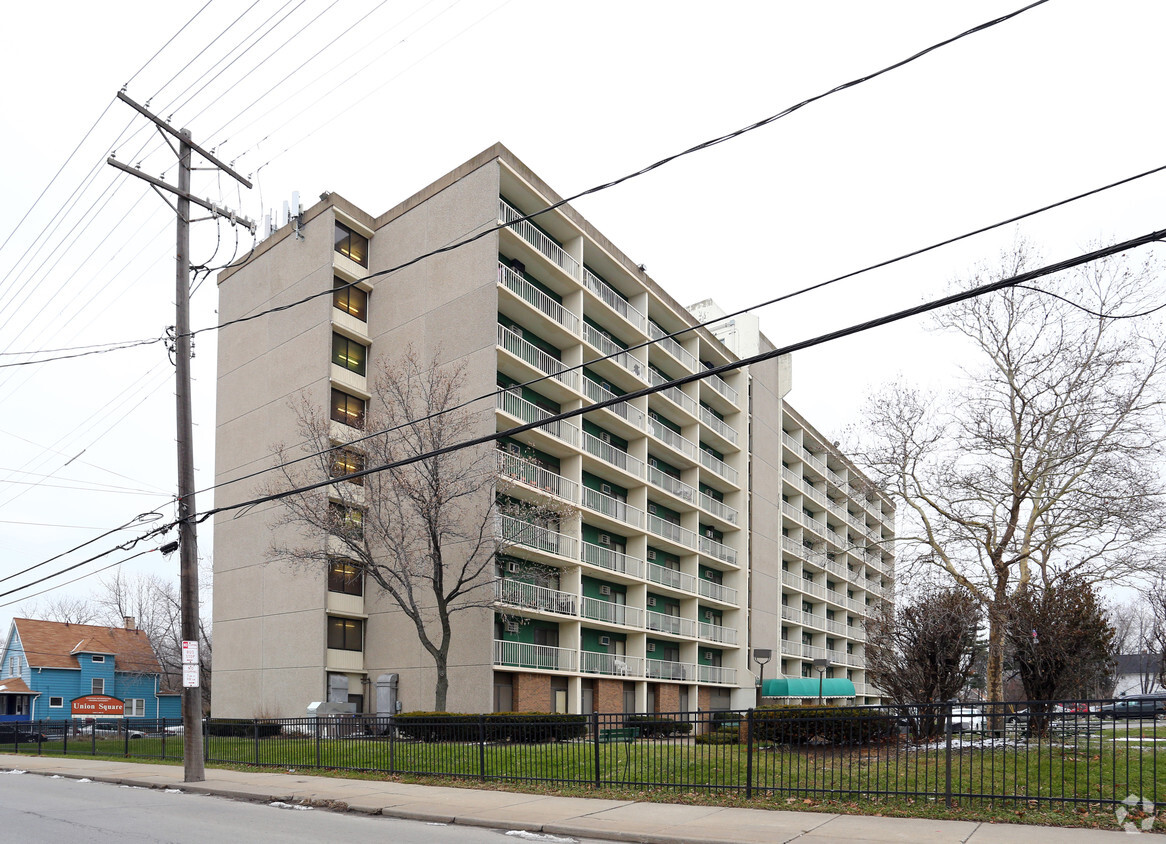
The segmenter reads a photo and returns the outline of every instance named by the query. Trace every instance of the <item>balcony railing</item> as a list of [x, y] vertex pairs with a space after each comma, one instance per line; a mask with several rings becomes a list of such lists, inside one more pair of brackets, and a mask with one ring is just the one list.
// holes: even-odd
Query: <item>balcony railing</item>
[[701, 420], [704, 424], [735, 446], [738, 441], [738, 435], [736, 430], [714, 415], [706, 408], [700, 406], [699, 411]]
[[690, 440], [664, 425], [660, 421], [649, 416], [649, 430], [655, 437], [693, 460], [697, 460], [697, 446]]
[[658, 632], [681, 636], [694, 637], [696, 632], [696, 622], [690, 619], [665, 614], [651, 611], [646, 612], [646, 630]]
[[[538, 423], [548, 419], [553, 414], [536, 406], [510, 391], [502, 391], [497, 396], [497, 407], [524, 423]], [[537, 429], [576, 447], [579, 443], [579, 429], [567, 420], [556, 420], [542, 425]]]
[[786, 585], [790, 586], [804, 593], [811, 594], [824, 599], [827, 597], [825, 586], [789, 572], [782, 572], [782, 582]]
[[649, 564], [647, 568], [647, 579], [651, 582], [690, 593], [696, 594], [698, 587], [698, 578], [690, 574], [664, 566]]
[[642, 577], [644, 562], [622, 553], [585, 541], [582, 544], [582, 561], [589, 564], [614, 572], [634, 577]]
[[725, 586], [703, 578], [698, 578], [698, 593], [702, 596], [710, 599], [732, 604], [737, 604], [737, 590], [733, 588]]
[[494, 665], [532, 669], [567, 671], [576, 671], [576, 651], [571, 649], [509, 641], [494, 640]]
[[701, 508], [714, 515], [730, 523], [737, 524], [738, 513], [735, 509], [715, 499], [711, 496], [703, 492], [699, 493], [699, 503]]
[[[667, 398], [694, 418], [699, 418], [699, 413], [701, 409], [696, 401], [675, 386], [660, 389], [659, 394]], [[650, 385], [655, 386], [667, 383], [670, 379], [649, 368], [648, 372]]]
[[699, 549], [701, 553], [722, 561], [728, 563], [735, 565], [737, 560], [737, 552], [730, 547], [705, 536], [699, 536]]
[[577, 559], [577, 540], [554, 530], [536, 525], [507, 515], [499, 515], [498, 520], [499, 537], [503, 542], [573, 559]]
[[639, 379], [646, 380], [647, 366], [640, 361], [609, 338], [589, 324], [583, 323], [583, 336], [586, 341], [599, 350], [602, 354]]
[[574, 503], [578, 503], [578, 484], [507, 451], [498, 450], [499, 473], [506, 479]]
[[498, 578], [495, 582], [495, 599], [503, 604], [523, 609], [568, 616], [577, 616], [579, 598], [573, 594], [512, 579]]
[[499, 223], [508, 224], [511, 230], [549, 260], [577, 281], [582, 281], [581, 265], [557, 243], [527, 220], [515, 222], [526, 216], [499, 198]]
[[638, 628], [642, 627], [643, 610], [623, 604], [587, 597], [583, 597], [582, 602], [582, 618], [612, 624], [628, 626]]
[[499, 263], [499, 272], [498, 283], [506, 288], [537, 310], [575, 335], [579, 335], [580, 318], [560, 303], [532, 284], [521, 275], [503, 264]]
[[716, 375], [710, 375], [701, 380], [707, 383], [717, 392], [735, 406], [738, 401], [738, 395], [737, 391], [726, 383], [723, 379]]
[[644, 478], [644, 463], [627, 452], [588, 433], [584, 433], [582, 437], [584, 451], [638, 478]]
[[646, 318], [625, 299], [614, 291], [611, 287], [584, 267], [583, 274], [583, 285], [613, 310], [634, 326], [641, 332], [645, 332]]
[[695, 357], [685, 349], [672, 337], [649, 320], [648, 325], [649, 336], [662, 348], [691, 372], [696, 372], [699, 368], [699, 364]]
[[645, 662], [646, 676], [651, 679], [673, 680], [682, 681], [687, 680], [696, 681], [696, 665], [692, 663], [675, 662], [658, 659], [648, 658]]
[[585, 507], [616, 520], [638, 527], [642, 527], [644, 523], [644, 512], [612, 496], [606, 495], [591, 488], [583, 487], [582, 492], [581, 504]]
[[585, 651], [581, 651], [581, 671], [585, 673], [593, 673], [613, 676], [644, 677], [644, 658], [619, 654]]
[[715, 683], [736, 685], [736, 669], [727, 667], [708, 665], [697, 665], [698, 673], [697, 678], [699, 682], [710, 683]]
[[738, 640], [737, 630], [735, 628], [703, 622], [700, 622], [698, 626], [698, 636], [703, 640], [732, 645], [736, 644]]
[[[624, 419], [637, 429], [643, 429], [645, 416], [643, 412], [625, 401], [610, 405], [606, 409]], [[589, 378], [585, 377], [582, 380], [583, 392], [591, 401], [597, 403], [617, 398], [615, 394], [609, 392]]]
[[497, 342], [499, 346], [542, 373], [550, 375], [556, 380], [579, 392], [581, 375], [578, 369], [572, 369], [548, 353], [527, 341], [518, 334], [499, 324], [497, 328]]
[[738, 472], [730, 466], [704, 449], [698, 449], [699, 453], [699, 458], [701, 465], [733, 484], [737, 484]]
[[697, 534], [676, 524], [649, 513], [647, 518], [648, 530], [655, 534], [685, 547], [695, 549], [697, 545]]

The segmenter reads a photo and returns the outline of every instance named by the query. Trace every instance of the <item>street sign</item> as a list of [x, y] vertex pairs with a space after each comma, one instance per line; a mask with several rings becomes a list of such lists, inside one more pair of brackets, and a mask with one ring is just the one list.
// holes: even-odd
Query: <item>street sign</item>
[[199, 662], [199, 645], [198, 641], [182, 640], [182, 662], [184, 666], [191, 665], [197, 665]]
[[196, 664], [183, 664], [183, 686], [186, 688], [195, 688], [199, 687], [199, 666]]

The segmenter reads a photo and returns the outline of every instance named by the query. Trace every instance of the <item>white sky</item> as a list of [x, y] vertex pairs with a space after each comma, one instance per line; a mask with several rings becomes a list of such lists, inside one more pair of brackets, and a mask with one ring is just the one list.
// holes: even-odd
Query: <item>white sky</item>
[[[250, 193], [211, 173], [197, 173], [194, 190], [258, 219], [300, 190], [305, 206], [330, 189], [377, 215], [497, 140], [503, 142], [564, 196], [598, 184], [874, 70], [1020, 5], [1020, 1], [835, 3], [479, 0], [349, 0], [296, 4], [262, 0], [226, 35], [221, 35], [246, 6], [215, 0], [159, 57], [133, 76], [203, 3], [73, 2], [45, 9], [22, 3], [7, 9], [0, 37], [2, 188], [0, 247], [0, 352], [28, 351], [159, 336], [173, 320], [173, 213], [141, 183], [102, 164], [108, 149], [172, 182], [174, 157], [124, 104], [111, 102], [119, 87], [158, 110], [257, 182]], [[1056, 0], [748, 135], [576, 204], [579, 210], [683, 304], [713, 296], [729, 311], [1166, 163], [1160, 88], [1166, 4], [1142, 0]], [[168, 495], [175, 485], [172, 368], [161, 345], [73, 360], [0, 370], [0, 577], [5, 577], [157, 507], [169, 518]], [[914, 322], [796, 355], [792, 403], [831, 438], [853, 420], [864, 393], [897, 374], [941, 384], [958, 363], [958, 348]], [[977, 260], [990, 258], [1019, 234], [1012, 227], [762, 312], [762, 327], [779, 345], [930, 298]], [[1158, 202], [1166, 177], [1159, 175], [1027, 222], [1022, 231], [1052, 259], [1069, 257], [1095, 241], [1128, 238], [1166, 225]], [[197, 338], [195, 413], [199, 487], [213, 482], [214, 332]], [[205, 221], [195, 226], [194, 258], [221, 265], [235, 253], [235, 230]], [[213, 326], [216, 290], [209, 281], [195, 294], [193, 324]], [[286, 20], [228, 67], [241, 38], [290, 12]], [[1, 593], [83, 558], [75, 554], [0, 584]], [[95, 130], [22, 225], [17, 225], [95, 120]], [[154, 553], [125, 567], [173, 574], [177, 563]], [[30, 608], [0, 596], [0, 623]], [[36, 588], [58, 583], [121, 558], [115, 555]], [[84, 596], [95, 577], [60, 590]], [[200, 530], [204, 555], [213, 545], [208, 524]]]

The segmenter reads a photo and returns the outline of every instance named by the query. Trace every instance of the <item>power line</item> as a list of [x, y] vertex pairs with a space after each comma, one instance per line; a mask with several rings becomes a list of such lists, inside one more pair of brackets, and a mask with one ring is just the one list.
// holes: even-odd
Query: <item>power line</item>
[[209, 0], [164, 44], [155, 53], [123, 86], [122, 91], [126, 90], [133, 81], [192, 23], [210, 6], [213, 0]]
[[[152, 338], [138, 341], [128, 341], [119, 345], [112, 345], [108, 348], [101, 348], [33, 360], [9, 363], [0, 363], [0, 369], [33, 365], [110, 353], [127, 349], [164, 342], [167, 338]], [[20, 353], [6, 352], [0, 354], [15, 355], [33, 353]]]
[[[0, 608], [11, 606], [31, 599], [55, 590], [72, 584], [86, 578], [100, 573], [160, 549], [150, 548], [134, 554], [128, 557], [65, 582], [53, 586], [30, 595], [26, 595], [18, 599], [0, 604]], [[34, 583], [20, 589], [28, 588], [37, 584]], [[12, 594], [8, 592], [3, 595]]]

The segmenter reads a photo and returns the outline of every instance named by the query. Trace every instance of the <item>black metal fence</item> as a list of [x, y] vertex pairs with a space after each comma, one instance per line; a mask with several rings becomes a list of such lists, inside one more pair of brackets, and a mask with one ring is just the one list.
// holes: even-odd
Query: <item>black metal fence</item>
[[[1166, 799], [1166, 699], [1146, 702], [1078, 701], [984, 704], [949, 703], [907, 707], [784, 707], [722, 712], [566, 715], [478, 715], [328, 716], [296, 719], [208, 720], [203, 727], [207, 762], [299, 769], [326, 768], [497, 781], [573, 784], [605, 788], [659, 788], [689, 791], [735, 791], [745, 795], [829, 800], [868, 801], [905, 798], [954, 804], [993, 803], [1071, 807], [1117, 804], [1134, 795], [1157, 804]], [[0, 725], [0, 751], [174, 759], [183, 756], [182, 726], [175, 721], [138, 721], [85, 724], [55, 721]]]

